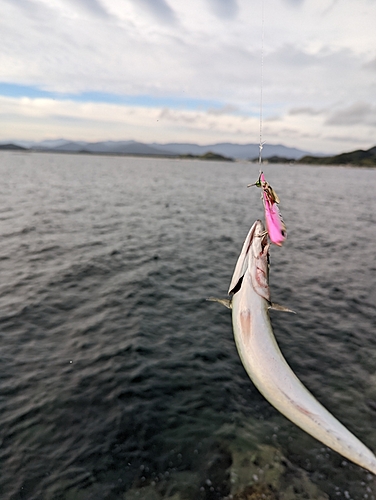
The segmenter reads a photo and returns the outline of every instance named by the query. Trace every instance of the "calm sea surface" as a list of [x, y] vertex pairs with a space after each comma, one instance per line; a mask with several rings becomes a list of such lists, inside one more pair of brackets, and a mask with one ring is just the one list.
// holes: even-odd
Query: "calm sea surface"
[[[229, 310], [205, 300], [209, 296], [225, 297], [233, 269], [244, 239], [254, 219], [263, 217], [260, 189], [245, 187], [258, 178], [258, 165], [157, 159], [1, 152], [0, 159], [1, 184], [0, 293], [0, 498], [6, 500], [68, 500], [160, 498], [213, 500], [228, 497], [239, 480], [231, 471], [237, 459], [236, 448], [246, 454], [259, 448], [279, 451], [293, 483], [309, 481], [328, 499], [375, 499], [376, 480], [361, 468], [351, 464], [291, 424], [266, 402], [246, 375], [235, 348]], [[348, 168], [267, 165], [264, 172], [281, 199], [281, 209], [289, 234], [284, 248], [272, 247], [270, 278], [273, 299], [297, 311], [297, 315], [272, 313], [274, 333], [288, 362], [305, 385], [337, 417], [374, 451], [376, 446], [376, 170]], [[296, 485], [293, 496], [280, 498], [305, 498]], [[259, 478], [243, 478], [244, 486]]]

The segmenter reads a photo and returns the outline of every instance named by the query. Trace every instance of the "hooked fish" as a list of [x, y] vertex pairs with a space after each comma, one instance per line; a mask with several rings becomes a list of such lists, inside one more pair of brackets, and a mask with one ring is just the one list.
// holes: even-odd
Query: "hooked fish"
[[267, 400], [286, 417], [313, 437], [351, 461], [376, 474], [376, 456], [325, 408], [321, 405], [299, 380], [288, 365], [279, 348], [272, 329], [268, 311], [272, 306], [268, 281], [269, 265], [269, 245], [262, 221], [257, 220], [251, 228], [245, 240], [233, 274], [228, 294], [232, 297], [231, 303], [233, 328], [236, 345], [242, 362], [248, 374], [255, 385]]
[[265, 218], [267, 229], [271, 242], [281, 247], [287, 236], [286, 227], [278, 207], [280, 201], [275, 191], [265, 179], [264, 173], [260, 172], [259, 179], [253, 184], [247, 185], [249, 187], [254, 185], [261, 188], [265, 214]]

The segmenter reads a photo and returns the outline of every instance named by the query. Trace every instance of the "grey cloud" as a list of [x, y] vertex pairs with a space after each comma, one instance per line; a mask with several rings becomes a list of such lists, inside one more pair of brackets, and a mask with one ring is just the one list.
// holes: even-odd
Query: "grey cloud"
[[207, 110], [208, 114], [217, 116], [224, 115], [233, 114], [239, 111], [239, 108], [236, 106], [228, 104], [220, 108], [211, 108]]
[[14, 6], [16, 6], [20, 8], [28, 10], [33, 7], [37, 5], [33, 0], [19, 0], [16, 2], [13, 0], [5, 0], [5, 1]]
[[353, 136], [355, 135], [328, 135], [327, 138], [328, 139], [332, 141], [344, 143], [346, 142], [353, 143], [364, 144], [364, 138], [358, 138]]
[[103, 17], [109, 17], [108, 13], [99, 0], [68, 0], [69, 3], [75, 7], [78, 6], [96, 16]]
[[168, 108], [163, 108], [159, 114], [159, 119], [161, 120], [165, 118], [173, 122], [182, 122], [188, 124], [192, 124], [196, 123], [200, 121], [200, 116], [198, 113], [194, 114], [184, 113], [185, 112], [174, 111]]
[[291, 66], [296, 66], [300, 67], [304, 66], [308, 66], [319, 63], [319, 56], [316, 54], [310, 54], [290, 44], [284, 44], [277, 50], [272, 54], [268, 56], [272, 63], [274, 62], [278, 64], [282, 63], [287, 64]]
[[365, 122], [369, 122], [369, 119], [374, 117], [376, 109], [371, 105], [367, 103], [363, 102], [359, 102], [340, 110], [333, 112], [325, 122], [326, 125], [333, 125], [346, 126], [360, 124], [365, 124]]
[[331, 4], [323, 11], [322, 15], [324, 16], [330, 12], [335, 6], [338, 2], [338, 0], [333, 0]]
[[264, 120], [266, 122], [277, 122], [281, 120], [283, 116], [275, 114], [277, 115], [268, 116], [270, 117], [265, 117]]
[[289, 112], [290, 115], [304, 115], [315, 116], [321, 114], [322, 114], [322, 110], [318, 110], [310, 107], [300, 107], [298, 108], [292, 108]]
[[134, 5], [138, 6], [142, 6], [146, 8], [157, 20], [165, 23], [174, 24], [176, 21], [176, 17], [174, 12], [165, 0], [133, 0]]
[[364, 68], [368, 70], [371, 70], [376, 71], [376, 56], [374, 59], [367, 63], [363, 65]]
[[38, 17], [38, 15], [47, 12], [53, 8], [40, 3], [35, 0], [17, 0], [17, 3], [13, 0], [4, 0], [6, 1], [13, 6], [15, 6], [27, 12], [29, 16], [34, 17]]
[[208, 0], [210, 6], [214, 13], [220, 18], [226, 19], [233, 18], [237, 15], [238, 11], [238, 7], [237, 0]]
[[305, 138], [313, 139], [317, 139], [321, 137], [321, 134], [317, 132], [315, 133], [301, 133], [300, 137]]
[[[35, 17], [38, 13], [42, 13], [49, 10], [51, 11], [55, 8], [52, 3], [48, 6], [36, 0], [18, 0], [15, 3], [14, 0], [4, 0], [28, 12], [28, 14], [32, 15]], [[66, 0], [67, 3], [76, 8], [77, 6], [84, 9], [92, 14], [102, 17], [108, 17], [108, 14], [106, 10], [101, 4], [99, 0]]]
[[284, 0], [285, 2], [286, 3], [287, 3], [295, 7], [295, 6], [300, 7], [304, 2], [304, 0]]
[[[327, 96], [331, 93], [342, 102], [346, 102], [348, 91], [355, 87], [355, 91], [359, 92], [359, 79], [357, 73], [359, 73], [359, 56], [347, 48], [334, 49], [329, 46], [323, 46], [320, 50], [313, 52], [295, 46], [291, 44], [284, 44], [276, 50], [266, 55], [265, 60], [265, 87], [273, 87], [273, 92], [280, 99], [286, 99], [290, 102], [288, 86], [294, 86], [295, 101], [294, 108], [305, 107], [311, 107], [313, 111], [322, 109], [323, 105], [313, 105], [312, 97], [322, 100], [323, 96]], [[284, 87], [280, 86], [279, 81], [284, 81]], [[284, 96], [280, 93], [284, 91]]]

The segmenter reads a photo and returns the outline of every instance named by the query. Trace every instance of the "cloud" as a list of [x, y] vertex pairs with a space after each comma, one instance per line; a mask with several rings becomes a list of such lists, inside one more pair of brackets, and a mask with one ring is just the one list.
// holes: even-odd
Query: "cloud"
[[306, 48], [301, 48], [289, 43], [281, 45], [268, 56], [271, 64], [286, 65], [293, 67], [297, 67], [302, 68], [319, 64], [325, 58], [325, 54], [322, 53], [322, 51], [318, 52], [319, 51], [314, 52], [310, 51]]
[[322, 14], [323, 14], [323, 16], [327, 15], [335, 6], [337, 4], [338, 0], [332, 0], [331, 4], [325, 8], [325, 9]]
[[363, 66], [365, 69], [373, 71], [376, 71], [376, 57], [370, 61], [366, 62]]
[[39, 2], [34, 0], [19, 0], [16, 2], [13, 1], [15, 0], [4, 0], [4, 1], [17, 7], [23, 9], [30, 10], [34, 7], [38, 6]]
[[37, 0], [17, 0], [17, 3], [13, 0], [3, 0], [13, 7], [21, 10], [29, 16], [36, 18], [40, 16], [53, 9], [51, 6], [43, 4]]
[[50, 16], [54, 16], [53, 11], [56, 13], [60, 13], [66, 11], [66, 6], [69, 5], [68, 9], [73, 12], [77, 12], [77, 8], [82, 11], [98, 17], [105, 18], [109, 15], [107, 11], [102, 4], [100, 0], [60, 0], [60, 2], [51, 2], [48, 0], [19, 0], [15, 1], [11, 0], [2, 0], [9, 3], [14, 7], [21, 9], [26, 12], [33, 18], [38, 17], [40, 14], [48, 12]]
[[297, 108], [294, 108], [290, 109], [289, 114], [292, 115], [303, 115], [314, 116], [322, 114], [324, 112], [321, 110], [315, 109], [308, 107], [301, 107]]
[[139, 8], [144, 8], [157, 20], [163, 22], [161, 23], [175, 24], [177, 20], [174, 12], [165, 0], [132, 0], [134, 5], [135, 5]]
[[[351, 148], [354, 149], [355, 145], [359, 145], [357, 144], [364, 145], [365, 143], [364, 138], [358, 138], [351, 135], [329, 135], [327, 136], [330, 141], [337, 142], [343, 144], [347, 142], [348, 144], [352, 144]], [[344, 148], [342, 146], [342, 151], [348, 151], [350, 147]]]
[[218, 108], [209, 108], [207, 111], [208, 114], [211, 114], [217, 116], [227, 114], [232, 114], [236, 113], [240, 111], [238, 107], [233, 105], [228, 104]]
[[[240, 143], [258, 142], [259, 126], [258, 116], [244, 116], [230, 112], [215, 115], [209, 110], [182, 110], [166, 107], [150, 107], [103, 103], [82, 103], [75, 101], [46, 98], [17, 98], [0, 96], [0, 123], [7, 123], [6, 136], [2, 134], [1, 140], [37, 140], [62, 137], [73, 140], [135, 140], [143, 142], [194, 142], [200, 144], [229, 141]], [[374, 142], [374, 133], [364, 125], [355, 129], [349, 135], [349, 130], [337, 125], [324, 125], [322, 115], [309, 116], [301, 114], [292, 115], [286, 114], [272, 121], [264, 121], [263, 136], [267, 143], [271, 144], [277, 141], [286, 145], [312, 151], [333, 153], [351, 149], [351, 143], [356, 147], [369, 148]]]
[[324, 124], [328, 125], [351, 126], [359, 124], [363, 124], [367, 122], [374, 124], [376, 124], [375, 114], [376, 112], [376, 106], [370, 104], [365, 102], [357, 102], [345, 108], [333, 112], [328, 118]]
[[101, 17], [108, 17], [108, 13], [101, 3], [100, 0], [67, 0], [72, 6], [77, 7], [77, 6], [90, 13], [93, 15]]
[[237, 0], [207, 0], [213, 12], [220, 18], [224, 19], [228, 19], [235, 18], [238, 13], [239, 9], [238, 5]]
[[[33, 118], [39, 124], [38, 133], [43, 134], [42, 122], [48, 130], [63, 125], [74, 134], [107, 134], [96, 117], [102, 116], [95, 95], [109, 96], [107, 102], [118, 103], [120, 107], [111, 108], [114, 115], [126, 117], [127, 128], [122, 131], [126, 137], [135, 130], [142, 136], [165, 133], [165, 141], [188, 138], [206, 141], [213, 138], [234, 140], [254, 137], [257, 143], [260, 94], [261, 27], [261, 3], [245, 0], [68, 0], [0, 0], [0, 26], [2, 49], [0, 53], [0, 81], [31, 90], [28, 97], [54, 97], [61, 103], [74, 93], [77, 109], [84, 116], [80, 122], [78, 114], [62, 118], [62, 111], [43, 117], [30, 114], [30, 106], [17, 107], [18, 130], [34, 132], [30, 124]], [[326, 137], [354, 136], [354, 142], [364, 138], [374, 143], [375, 131], [373, 101], [376, 87], [375, 30], [376, 3], [368, 0], [317, 2], [285, 0], [269, 5], [265, 2], [264, 113], [268, 143], [278, 137], [282, 143], [292, 141], [307, 150], [340, 148], [340, 138], [335, 143]], [[157, 128], [130, 121], [130, 115], [153, 123], [154, 115], [146, 112], [146, 108], [155, 109], [155, 116], [167, 109]], [[106, 110], [106, 120], [114, 134], [121, 134], [120, 120], [112, 122]], [[87, 118], [88, 108], [80, 107], [92, 98], [93, 118]], [[3, 114], [3, 135], [8, 131], [8, 118]], [[28, 123], [21, 129], [22, 115]]]
[[302, 4], [303, 6], [304, 0], [284, 0], [285, 2], [286, 3], [293, 6], [294, 7], [300, 7]]
[[[112, 139], [132, 139], [149, 142], [156, 140], [163, 141], [166, 137], [166, 132], [172, 141], [190, 140], [199, 143], [204, 143], [209, 137], [216, 141], [231, 137], [239, 142], [249, 140], [253, 128], [257, 131], [257, 118], [246, 118], [229, 114], [214, 115], [203, 110], [197, 111], [178, 110], [169, 108], [132, 106], [115, 104], [99, 103], [79, 103], [75, 101], [41, 98], [32, 99], [24, 98], [0, 97], [0, 120], [7, 119], [7, 139], [29, 139], [61, 137], [78, 140], [82, 139], [99, 140], [103, 138]], [[41, 130], [46, 131], [41, 136]]]

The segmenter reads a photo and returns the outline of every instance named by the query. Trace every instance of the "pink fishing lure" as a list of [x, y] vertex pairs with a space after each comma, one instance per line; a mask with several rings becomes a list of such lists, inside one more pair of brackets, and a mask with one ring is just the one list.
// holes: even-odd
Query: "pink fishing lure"
[[272, 187], [266, 181], [262, 171], [258, 180], [254, 185], [262, 188], [262, 196], [264, 205], [266, 225], [270, 241], [281, 247], [287, 236], [286, 227], [278, 207], [279, 199]]

